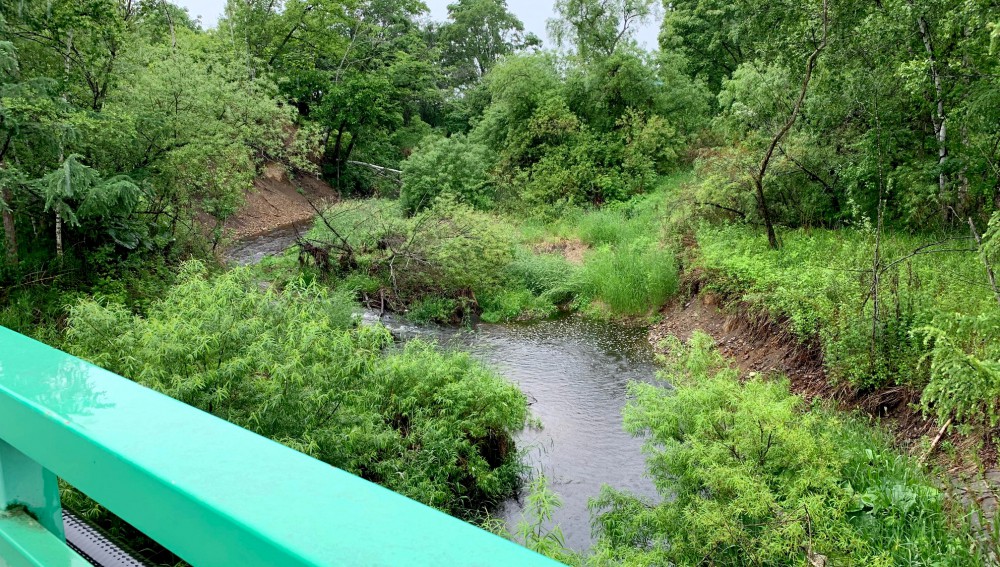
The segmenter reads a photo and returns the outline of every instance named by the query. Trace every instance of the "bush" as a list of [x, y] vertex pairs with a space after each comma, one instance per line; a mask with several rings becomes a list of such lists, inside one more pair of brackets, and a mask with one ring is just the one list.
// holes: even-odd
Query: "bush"
[[663, 378], [676, 387], [672, 389], [643, 383], [632, 384], [625, 414], [626, 428], [633, 433], [648, 435], [649, 471], [664, 501], [653, 505], [606, 487], [591, 506], [599, 513], [595, 525], [599, 538], [595, 562], [631, 565], [669, 564], [700, 565], [710, 556], [713, 565], [806, 565], [821, 562], [839, 565], [980, 565], [986, 563], [967, 525], [954, 525], [944, 509], [944, 495], [909, 462], [892, 452], [882, 436], [822, 409], [808, 410], [800, 399], [790, 394], [786, 382], [752, 379], [741, 382], [704, 334], [696, 333], [687, 349], [674, 339]]
[[356, 327], [352, 313], [355, 305], [346, 294], [329, 292], [314, 284], [291, 283], [283, 292], [261, 291], [247, 269], [237, 269], [210, 280], [201, 264], [189, 262], [163, 300], [153, 304], [145, 317], [136, 316], [120, 304], [83, 301], [72, 308], [66, 342], [70, 351], [154, 389], [341, 468], [453, 514], [467, 514], [481, 503], [502, 500], [516, 488], [520, 468], [511, 437], [524, 426], [527, 412], [525, 399], [518, 389], [462, 353], [442, 353], [419, 341], [411, 341], [403, 350], [382, 354], [393, 340], [384, 327]]
[[403, 186], [400, 193], [400, 203], [404, 209], [411, 213], [431, 207], [438, 196], [444, 195], [477, 208], [487, 208], [493, 200], [488, 174], [493, 158], [485, 146], [470, 141], [460, 134], [449, 137], [426, 137], [402, 165], [402, 176]]

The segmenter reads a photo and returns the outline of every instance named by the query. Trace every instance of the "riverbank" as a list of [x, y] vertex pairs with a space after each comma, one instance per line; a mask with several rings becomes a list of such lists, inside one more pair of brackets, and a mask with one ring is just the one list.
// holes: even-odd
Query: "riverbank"
[[302, 174], [291, 178], [283, 165], [271, 163], [264, 166], [260, 175], [254, 179], [253, 189], [246, 193], [243, 203], [235, 213], [226, 219], [223, 229], [237, 242], [267, 234], [283, 227], [309, 224], [317, 213], [339, 199], [337, 191], [322, 179], [310, 174]]
[[[790, 390], [808, 403], [834, 407], [846, 415], [854, 415], [889, 433], [897, 450], [909, 456], [916, 465], [929, 469], [960, 515], [967, 515], [987, 541], [997, 542], [992, 532], [1000, 488], [996, 440], [987, 420], [942, 418], [935, 399], [927, 394], [934, 381], [933, 344], [920, 341], [921, 330], [959, 318], [989, 319], [995, 311], [981, 261], [969, 252], [948, 250], [932, 259], [906, 257], [908, 250], [922, 246], [919, 238], [885, 235], [886, 256], [904, 257], [902, 284], [890, 275], [882, 292], [884, 305], [873, 348], [870, 342], [850, 343], [848, 332], [852, 324], [871, 334], [873, 310], [869, 296], [866, 308], [864, 268], [850, 270], [873, 249], [864, 245], [868, 237], [844, 230], [833, 240], [830, 231], [785, 232], [786, 250], [769, 252], [762, 236], [749, 229], [704, 227], [689, 238], [683, 254], [688, 268], [681, 280], [682, 294], [660, 312], [660, 320], [650, 328], [650, 340], [655, 346], [671, 335], [687, 341], [694, 332], [705, 332], [715, 340], [721, 353], [738, 369], [741, 381], [761, 377], [788, 381]], [[990, 343], [996, 336], [982, 326], [960, 329], [965, 344]], [[874, 377], [844, 366], [850, 360], [881, 365], [882, 375]], [[906, 324], [889, 339], [881, 335], [888, 324]], [[894, 365], [865, 358], [894, 356]], [[987, 392], [977, 399], [990, 399]]]
[[[515, 221], [498, 214], [438, 212], [402, 221], [388, 201], [341, 203], [331, 216], [309, 234], [313, 242], [330, 242], [334, 233], [343, 236], [355, 252], [356, 265], [339, 261], [340, 271], [321, 272], [316, 264], [304, 268], [308, 277], [328, 278], [336, 288], [379, 298], [379, 286], [390, 285], [375, 270], [400, 249], [397, 243], [418, 241], [428, 235], [412, 228], [442, 223], [461, 226], [471, 218], [493, 231], [487, 246], [509, 246], [509, 256], [490, 251], [476, 261], [488, 259], [497, 278], [488, 287], [473, 287], [463, 297], [476, 302], [486, 316], [507, 320], [548, 318], [557, 309], [579, 312], [592, 319], [620, 319], [639, 325], [652, 323], [650, 334], [653, 344], [670, 335], [684, 339], [703, 329], [716, 339], [721, 353], [737, 368], [740, 381], [789, 378], [789, 389], [801, 419], [823, 419], [812, 414], [836, 406], [841, 410], [834, 422], [849, 424], [844, 431], [869, 431], [873, 437], [851, 436], [850, 462], [867, 448], [896, 462], [881, 473], [899, 483], [910, 474], [918, 481], [905, 490], [917, 490], [923, 509], [934, 510], [936, 537], [965, 539], [979, 549], [991, 545], [977, 529], [976, 509], [990, 513], [995, 504], [992, 483], [957, 480], [954, 487], [937, 485], [919, 471], [918, 457], [927, 451], [936, 428], [916, 404], [920, 396], [916, 383], [860, 388], [831, 369], [825, 349], [832, 343], [822, 319], [813, 320], [813, 327], [804, 326], [798, 313], [784, 314], [770, 306], [767, 289], [751, 279], [730, 276], [701, 251], [698, 239], [726, 233], [725, 226], [701, 225], [688, 218], [679, 230], [671, 207], [678, 194], [667, 190], [624, 205], [574, 213], [549, 222]], [[441, 295], [442, 288], [429, 287], [417, 301], [391, 306], [412, 321], [449, 320], [456, 296]], [[975, 466], [949, 471], [948, 461], [973, 462], [958, 440], [946, 436], [936, 444], [931, 465], [944, 471], [943, 476], [962, 478], [959, 473], [989, 470]], [[653, 257], [685, 268], [670, 284], [682, 294], [648, 292], [662, 279], [647, 261]], [[766, 263], [771, 258], [781, 258], [781, 251], [770, 256], [733, 242], [726, 261], [739, 266], [743, 262]], [[537, 534], [518, 536], [523, 543], [565, 558], [539, 539], [558, 523], [548, 516]], [[263, 271], [286, 272], [291, 257], [263, 262]], [[924, 536], [918, 527], [892, 536], [911, 543]], [[893, 441], [883, 441], [877, 432], [884, 427], [896, 433]], [[604, 287], [584, 284], [597, 273], [604, 275]], [[858, 286], [843, 289], [842, 301], [850, 303]], [[892, 508], [889, 517], [906, 517], [905, 510]], [[821, 290], [812, 293], [832, 301], [832, 292]], [[598, 508], [593, 518], [607, 518], [608, 509]], [[748, 240], [760, 237], [750, 229], [741, 229]], [[557, 497], [562, 487], [549, 485], [547, 492]], [[375, 228], [355, 232], [366, 220]], [[467, 266], [442, 262], [437, 269]], [[499, 297], [506, 310], [491, 309]], [[800, 244], [794, 242], [788, 247], [793, 256]], [[918, 279], [922, 268], [910, 266]], [[852, 248], [864, 253], [863, 242]], [[611, 545], [621, 552], [623, 542]], [[835, 500], [849, 495], [836, 492]], [[926, 288], [914, 286], [915, 293]]]

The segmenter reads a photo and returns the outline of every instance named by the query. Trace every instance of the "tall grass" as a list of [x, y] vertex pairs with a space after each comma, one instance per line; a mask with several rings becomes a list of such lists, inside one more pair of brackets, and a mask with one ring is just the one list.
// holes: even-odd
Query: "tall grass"
[[579, 296], [598, 302], [613, 313], [634, 316], [649, 313], [662, 307], [677, 290], [679, 276], [674, 251], [661, 244], [665, 211], [665, 195], [676, 180], [669, 178], [664, 181], [660, 191], [608, 207], [586, 212], [574, 219], [576, 237], [591, 247], [574, 284]]
[[577, 277], [576, 288], [580, 294], [601, 302], [613, 312], [628, 315], [641, 315], [661, 307], [677, 291], [678, 277], [677, 264], [671, 251], [663, 249], [656, 244], [645, 240], [638, 240], [615, 246], [605, 245], [590, 253]]

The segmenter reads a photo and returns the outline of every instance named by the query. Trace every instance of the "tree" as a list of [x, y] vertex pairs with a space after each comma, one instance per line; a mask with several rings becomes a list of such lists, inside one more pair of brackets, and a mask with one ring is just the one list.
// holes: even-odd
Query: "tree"
[[793, 126], [802, 108], [819, 55], [826, 47], [829, 30], [827, 2], [823, 0], [821, 19], [822, 19], [822, 30], [820, 38], [813, 51], [808, 56], [799, 94], [787, 119], [774, 135], [766, 148], [758, 169], [752, 176], [761, 213], [767, 233], [768, 241], [772, 249], [778, 249], [778, 244], [773, 225], [773, 221], [769, 212], [764, 191], [764, 181], [770, 161], [778, 144]]
[[[137, 185], [127, 176], [102, 177], [97, 171], [80, 163], [79, 156], [70, 154], [60, 167], [32, 183], [38, 194], [44, 200], [44, 212], [55, 213], [69, 228], [88, 228], [92, 232], [98, 231], [107, 235], [118, 244], [130, 249], [136, 248], [142, 238], [145, 227], [134, 222], [133, 214], [138, 210], [144, 194]], [[62, 236], [57, 233], [57, 245], [61, 246]], [[61, 225], [57, 224], [57, 230], [61, 230]]]
[[486, 208], [491, 204], [492, 198], [488, 171], [494, 158], [485, 146], [469, 141], [462, 134], [449, 137], [430, 137], [424, 140], [402, 164], [402, 185], [400, 202], [404, 209], [412, 213], [431, 206], [439, 195], [445, 195], [478, 208]]
[[533, 34], [525, 34], [522, 22], [508, 10], [505, 0], [460, 0], [448, 6], [448, 22], [438, 29], [437, 37], [442, 53], [442, 60], [450, 76], [453, 85], [459, 87], [471, 84], [481, 79], [501, 57], [526, 47], [540, 45], [540, 40]]
[[548, 29], [559, 45], [570, 45], [574, 47], [577, 55], [586, 61], [610, 56], [621, 46], [631, 41], [638, 26], [647, 21], [652, 16], [655, 4], [653, 0], [557, 0], [555, 7], [558, 17], [548, 21]]
[[[65, 135], [66, 128], [62, 120], [66, 106], [54, 95], [55, 82], [45, 78], [26, 78], [22, 75], [16, 46], [11, 41], [0, 41], [0, 211], [3, 221], [7, 261], [15, 265], [18, 261], [18, 246], [15, 201], [29, 197], [21, 194], [26, 187], [28, 180], [44, 171]], [[0, 30], [4, 29], [5, 21], [0, 15]]]
[[2, 0], [0, 7], [9, 19], [9, 34], [31, 47], [30, 54], [24, 54], [25, 62], [46, 76], [63, 79], [68, 100], [95, 111], [100, 110], [117, 76], [117, 67], [121, 57], [127, 50], [134, 33], [134, 25], [140, 2], [129, 0], [57, 0], [27, 3], [17, 0]]

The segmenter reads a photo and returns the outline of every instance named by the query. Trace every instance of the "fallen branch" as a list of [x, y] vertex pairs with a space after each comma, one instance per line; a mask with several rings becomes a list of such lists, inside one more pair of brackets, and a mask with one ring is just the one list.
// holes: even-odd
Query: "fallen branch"
[[356, 165], [366, 167], [378, 173], [383, 175], [387, 172], [397, 175], [397, 176], [402, 174], [402, 170], [394, 169], [369, 163], [351, 160], [345, 162], [352, 165]]
[[716, 203], [712, 202], [694, 202], [698, 206], [710, 206], [715, 207], [722, 210], [733, 213], [739, 216], [742, 220], [746, 221], [746, 214], [739, 210]]
[[924, 454], [920, 458], [918, 463], [923, 464], [926, 460], [933, 452], [941, 440], [948, 427], [952, 424], [954, 417], [950, 417], [940, 429], [935, 437], [932, 441], [930, 446]]

